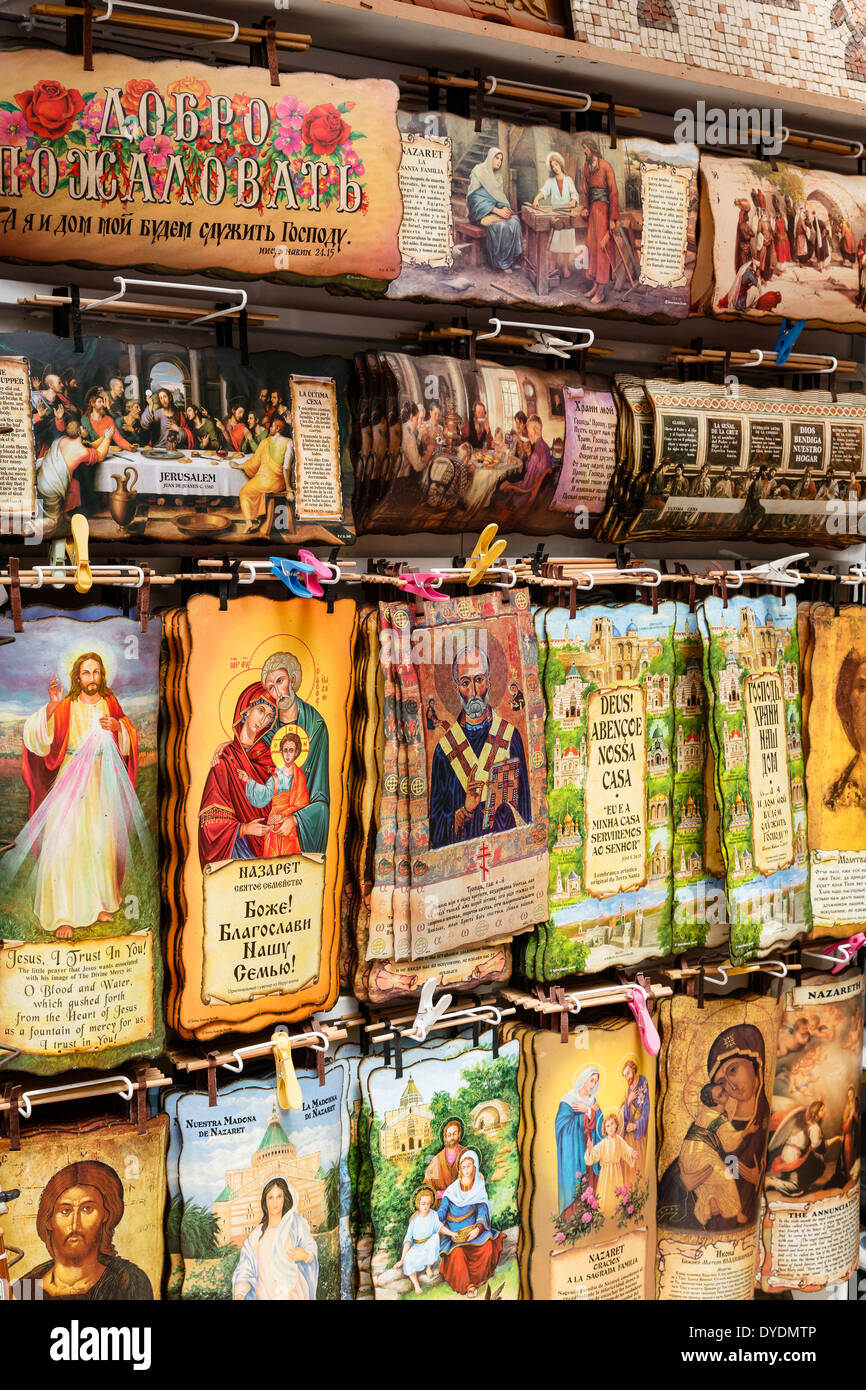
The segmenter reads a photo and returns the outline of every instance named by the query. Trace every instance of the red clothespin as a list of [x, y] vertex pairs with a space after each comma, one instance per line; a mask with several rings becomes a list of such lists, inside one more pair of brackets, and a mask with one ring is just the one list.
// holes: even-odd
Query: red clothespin
[[395, 576], [394, 582], [400, 589], [426, 600], [446, 601], [448, 596], [440, 592], [442, 580], [440, 576], [434, 572], [410, 572]]
[[630, 988], [630, 993], [627, 1003], [638, 1025], [644, 1049], [649, 1055], [656, 1056], [660, 1050], [660, 1037], [647, 1008], [647, 991], [642, 985], [632, 984]]

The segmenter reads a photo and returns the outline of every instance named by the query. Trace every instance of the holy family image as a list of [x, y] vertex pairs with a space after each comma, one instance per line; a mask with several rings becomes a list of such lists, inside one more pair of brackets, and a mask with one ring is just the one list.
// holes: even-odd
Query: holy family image
[[[488, 117], [476, 131], [475, 122], [448, 113], [398, 113], [403, 134], [450, 141], [452, 226], [450, 255], [443, 259], [439, 243], [433, 243], [427, 265], [417, 252], [388, 288], [388, 297], [428, 297], [443, 300], [568, 307], [674, 319], [688, 314], [690, 276], [694, 264], [697, 205], [697, 149], [690, 145], [663, 145], [643, 139], [620, 140], [613, 148], [608, 136], [585, 131], [572, 134], [545, 126], [519, 126]], [[667, 202], [663, 233], [655, 218], [646, 222], [665, 245], [647, 244], [644, 212], [648, 170], [655, 179], [654, 191], [663, 183], [678, 191]], [[423, 210], [411, 210], [413, 247], [424, 244]], [[664, 261], [668, 271], [656, 273]]]
[[179, 932], [181, 961], [178, 1025], [181, 1031], [232, 1025], [252, 1029], [259, 1018], [323, 1005], [336, 992], [337, 900], [342, 871], [348, 719], [352, 672], [350, 654], [357, 612], [353, 601], [337, 600], [333, 612], [304, 600], [278, 601], [250, 595], [230, 601], [224, 614], [215, 595], [196, 595], [179, 615], [187, 636], [172, 658], [171, 684], [177, 676], [186, 687], [181, 710], [188, 705], [176, 771], [184, 792], [173, 825], [183, 882], [183, 904], [173, 899], [169, 936]]
[[516, 1140], [519, 1106], [516, 1084], [518, 1043], [501, 1046], [497, 1059], [485, 1048], [443, 1056], [414, 1065], [399, 1079], [386, 1067], [370, 1076], [370, 1096], [374, 1122], [371, 1138], [375, 1177], [370, 1201], [376, 1240], [371, 1265], [377, 1300], [410, 1298], [516, 1299], [518, 1278], [516, 1259], [518, 1158]]

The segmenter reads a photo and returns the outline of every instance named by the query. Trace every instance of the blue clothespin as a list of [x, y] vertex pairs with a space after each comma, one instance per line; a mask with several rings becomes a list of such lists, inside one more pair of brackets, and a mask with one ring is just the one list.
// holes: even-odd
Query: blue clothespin
[[776, 365], [784, 366], [798, 338], [806, 325], [806, 320], [797, 321], [783, 318], [780, 330], [774, 349], [776, 356]]
[[293, 596], [304, 598], [311, 598], [310, 591], [303, 582], [302, 575], [316, 573], [313, 565], [303, 561], [282, 557], [270, 556], [269, 560], [272, 574], [283, 582]]

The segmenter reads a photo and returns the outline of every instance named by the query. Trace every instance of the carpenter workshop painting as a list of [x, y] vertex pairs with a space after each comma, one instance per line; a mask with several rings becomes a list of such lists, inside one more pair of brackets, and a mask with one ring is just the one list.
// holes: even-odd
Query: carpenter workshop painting
[[664, 145], [642, 139], [619, 140], [614, 148], [608, 136], [515, 125], [486, 118], [478, 131], [472, 121], [448, 114], [400, 112], [404, 151], [399, 173], [405, 213], [400, 235], [403, 272], [388, 288], [389, 297], [557, 307], [670, 320], [686, 316], [695, 251], [698, 155], [692, 144]]
[[342, 544], [352, 540], [351, 481], [345, 396], [347, 365], [338, 358], [301, 358], [277, 352], [256, 353], [245, 366], [240, 353], [227, 349], [189, 347], [177, 341], [134, 343], [109, 338], [85, 339], [82, 353], [75, 353], [73, 340], [23, 332], [1, 338], [0, 352], [23, 356], [29, 362], [38, 523], [45, 540], [69, 535], [71, 516], [83, 513], [95, 538], [112, 540], [312, 542]]

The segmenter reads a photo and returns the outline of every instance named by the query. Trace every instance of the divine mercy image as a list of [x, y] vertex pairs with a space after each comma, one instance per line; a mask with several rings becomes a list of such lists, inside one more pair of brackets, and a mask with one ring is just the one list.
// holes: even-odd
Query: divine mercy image
[[0, 920], [5, 937], [37, 939], [43, 932], [66, 942], [87, 931], [101, 936], [148, 925], [155, 912], [155, 851], [148, 825], [155, 812], [156, 774], [156, 664], [159, 636], [137, 633], [132, 646], [120, 639], [132, 625], [122, 618], [95, 623], [57, 617], [34, 621], [4, 662], [0, 680], [2, 735], [0, 752]]

